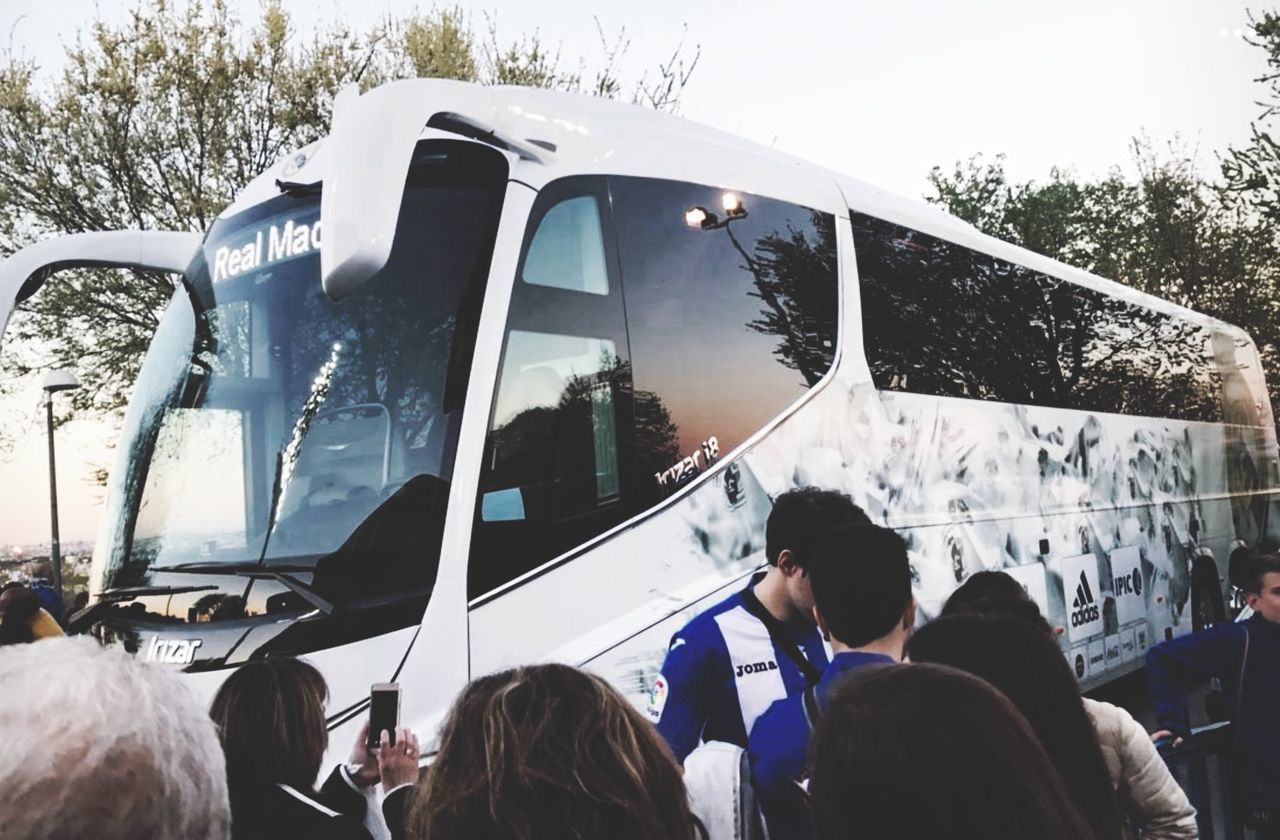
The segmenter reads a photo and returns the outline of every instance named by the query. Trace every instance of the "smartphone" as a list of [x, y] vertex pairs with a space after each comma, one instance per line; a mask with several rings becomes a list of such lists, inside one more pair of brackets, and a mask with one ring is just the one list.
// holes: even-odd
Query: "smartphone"
[[370, 695], [370, 723], [368, 735], [368, 745], [371, 749], [379, 747], [381, 732], [385, 730], [389, 733], [390, 744], [395, 744], [395, 729], [398, 723], [400, 702], [400, 687], [398, 683], [376, 683], [371, 686]]

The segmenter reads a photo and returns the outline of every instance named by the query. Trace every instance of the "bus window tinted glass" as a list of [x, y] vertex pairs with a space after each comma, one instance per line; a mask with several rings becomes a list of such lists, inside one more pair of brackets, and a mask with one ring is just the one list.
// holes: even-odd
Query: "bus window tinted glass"
[[851, 213], [859, 276], [865, 349], [876, 387], [888, 390], [1188, 420], [1217, 421], [1221, 419], [1221, 381], [1211, 346], [1211, 331], [1201, 324], [1061, 280], [919, 232], [858, 213]]
[[558, 203], [546, 212], [529, 247], [522, 272], [522, 279], [527, 283], [603, 295], [609, 292], [598, 203], [593, 195], [574, 197]]
[[578, 513], [617, 498], [619, 489], [616, 429], [613, 414], [613, 390], [610, 377], [617, 366], [616, 348], [611, 340], [511, 330], [497, 394], [491, 433], [490, 464], [485, 476], [481, 513], [485, 521], [546, 520]]
[[485, 448], [468, 571], [469, 598], [483, 597], [597, 536], [626, 518], [628, 504], [631, 379], [622, 293], [616, 278], [616, 256], [609, 230], [609, 206], [606, 180], [601, 177], [572, 177], [553, 182], [542, 189], [532, 209], [517, 281], [513, 286], [502, 359]]
[[[637, 465], [643, 502], [664, 496], [773, 419], [822, 378], [833, 363], [837, 333], [838, 299], [834, 217], [799, 206], [704, 186], [640, 178], [612, 178], [611, 188], [634, 371]], [[689, 457], [696, 469], [671, 469]]]

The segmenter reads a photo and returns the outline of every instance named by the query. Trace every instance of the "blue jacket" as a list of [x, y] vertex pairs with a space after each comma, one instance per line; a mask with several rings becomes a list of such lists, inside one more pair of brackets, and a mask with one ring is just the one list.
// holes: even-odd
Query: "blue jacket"
[[[702, 741], [725, 741], [746, 748], [748, 732], [758, 716], [776, 699], [804, 691], [808, 684], [798, 665], [775, 644], [766, 626], [746, 608], [742, 592], [737, 592], [697, 616], [672, 637], [662, 670], [650, 689], [648, 713], [680, 762]], [[816, 627], [811, 625], [792, 640], [808, 660], [820, 670], [828, 665], [828, 654]]]
[[[798, 838], [813, 836], [807, 805], [796, 784], [804, 775], [808, 762], [808, 750], [811, 727], [801, 694], [776, 701], [757, 721], [750, 735], [748, 749], [754, 788], [771, 837]], [[851, 651], [836, 654], [814, 690], [819, 710], [825, 707], [834, 685], [844, 674], [870, 664], [895, 662], [887, 655]]]
[[55, 589], [50, 581], [42, 578], [32, 580], [30, 588], [40, 602], [41, 607], [47, 611], [58, 623], [62, 625], [65, 615], [65, 607], [60, 593]]
[[[1225, 624], [1168, 641], [1151, 649], [1146, 656], [1149, 688], [1154, 702], [1159, 727], [1184, 736], [1190, 731], [1186, 690], [1215, 677], [1221, 681], [1237, 740], [1244, 797], [1251, 807], [1273, 811], [1280, 807], [1280, 627], [1257, 615], [1244, 622]], [[1245, 660], [1246, 635], [1248, 640], [1247, 664]]]

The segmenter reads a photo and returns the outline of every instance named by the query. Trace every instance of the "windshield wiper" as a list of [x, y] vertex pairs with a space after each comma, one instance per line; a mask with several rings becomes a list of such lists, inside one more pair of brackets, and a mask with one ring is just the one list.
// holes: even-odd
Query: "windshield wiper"
[[268, 520], [264, 534], [262, 547], [259, 554], [258, 566], [264, 565], [271, 537], [274, 531], [278, 515], [278, 511], [283, 488], [282, 483], [284, 458], [283, 453], [288, 446], [286, 442], [286, 446], [276, 453], [274, 471], [271, 494], [268, 511]]
[[278, 582], [303, 599], [326, 616], [330, 616], [338, 609], [337, 605], [321, 596], [315, 589], [289, 574], [260, 567], [255, 570], [239, 572], [243, 575], [255, 579], [270, 579]]
[[[277, 523], [285, 489], [292, 477], [292, 471], [300, 458], [303, 441], [309, 431], [311, 422], [328, 396], [328, 390], [337, 367], [342, 344], [334, 342], [329, 360], [321, 366], [310, 393], [304, 403], [289, 438], [276, 454], [271, 496], [268, 512], [268, 519], [258, 562], [259, 566], [264, 566], [271, 537]], [[289, 476], [283, 475], [286, 461], [290, 469]]]
[[[251, 562], [229, 563], [205, 562], [190, 562], [171, 566], [155, 567], [149, 571], [184, 574], [232, 575], [277, 581], [327, 616], [332, 614], [338, 609], [337, 605], [323, 597], [311, 586], [296, 578], [291, 572], [314, 572], [314, 567], [309, 565], [283, 564], [276, 566], [267, 566]], [[184, 588], [191, 592], [196, 588]], [[185, 589], [180, 586], [173, 589]]]
[[164, 566], [153, 567], [148, 571], [184, 574], [199, 574], [222, 575], [243, 574], [247, 572], [275, 571], [288, 572], [309, 572], [314, 570], [314, 566], [306, 564], [275, 564], [268, 566], [253, 561], [233, 562], [197, 561]]
[[130, 600], [140, 597], [156, 595], [163, 595], [182, 594], [201, 591], [215, 590], [220, 587], [209, 585], [190, 585], [188, 586], [143, 586], [110, 588], [99, 593], [99, 601], [106, 600], [116, 601], [123, 600]]
[[[149, 571], [183, 574], [233, 575], [259, 579], [267, 579], [277, 581], [327, 616], [333, 614], [339, 607], [322, 596], [312, 587], [293, 576], [290, 572], [313, 572], [315, 567], [309, 565], [287, 564], [268, 566], [252, 562], [228, 563], [206, 562], [191, 562], [171, 566], [155, 567]], [[173, 587], [196, 592], [196, 588]], [[212, 589], [217, 587], [199, 587]]]
[[216, 586], [209, 585], [193, 586], [143, 586], [110, 588], [99, 593], [98, 600], [68, 616], [66, 631], [68, 635], [77, 635], [84, 629], [95, 622], [110, 606], [120, 602], [148, 596], [182, 594], [205, 591], [218, 590]]

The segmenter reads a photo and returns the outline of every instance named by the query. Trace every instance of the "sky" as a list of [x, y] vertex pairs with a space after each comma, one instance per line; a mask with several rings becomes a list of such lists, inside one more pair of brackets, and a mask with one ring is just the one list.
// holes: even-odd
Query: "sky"
[[[1006, 154], [1006, 172], [1012, 180], [1044, 179], [1055, 165], [1087, 178], [1130, 163], [1130, 142], [1143, 133], [1159, 145], [1178, 139], [1210, 174], [1216, 169], [1215, 153], [1246, 141], [1263, 89], [1251, 81], [1265, 71], [1263, 52], [1243, 41], [1248, 5], [1227, 0], [1079, 0], [1070, 4], [1025, 0], [925, 0], [817, 2], [650, 0], [641, 5], [577, 0], [460, 2], [478, 31], [493, 23], [502, 43], [537, 30], [545, 45], [559, 48], [566, 69], [582, 57], [589, 71], [603, 62], [600, 30], [612, 41], [623, 27], [631, 45], [619, 68], [630, 81], [666, 59], [683, 39], [685, 59], [700, 56], [680, 104], [685, 116], [917, 198], [927, 192], [927, 172], [976, 154]], [[96, 18], [119, 23], [136, 3], [83, 0], [8, 0], [0, 6], [0, 46], [54, 74], [62, 65], [64, 50]], [[46, 436], [41, 412], [10, 451], [0, 452], [0, 544], [46, 541], [49, 530]], [[87, 480], [94, 466], [109, 466], [110, 425], [74, 422], [58, 432], [59, 501], [62, 541], [93, 539], [102, 492]], [[318, 25], [340, 20], [362, 29], [388, 14], [431, 9], [431, 4], [383, 0], [350, 3], [285, 1], [302, 38]], [[41, 399], [37, 382], [0, 407], [0, 413], [28, 415]], [[227, 0], [244, 20], [256, 18], [259, 0]]]

